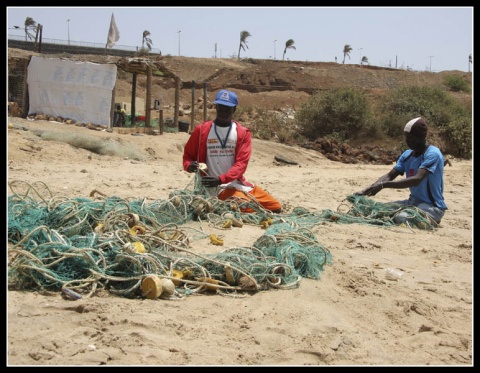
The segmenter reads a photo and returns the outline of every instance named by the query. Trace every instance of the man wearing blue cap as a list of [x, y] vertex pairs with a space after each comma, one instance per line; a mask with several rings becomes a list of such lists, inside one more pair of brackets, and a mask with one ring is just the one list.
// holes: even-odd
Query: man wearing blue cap
[[[266, 209], [275, 213], [280, 213], [282, 209], [281, 203], [257, 185], [247, 181], [244, 175], [251, 155], [252, 147], [250, 130], [232, 118], [238, 104], [238, 97], [234, 92], [227, 90], [219, 90], [213, 103], [216, 107], [216, 118], [196, 126], [185, 146], [183, 156], [183, 169], [188, 172], [197, 172], [200, 163], [207, 164], [207, 172], [202, 174], [202, 185], [217, 196], [221, 201], [234, 196], [244, 200], [257, 202]], [[242, 212], [253, 212], [253, 209], [245, 208]]]

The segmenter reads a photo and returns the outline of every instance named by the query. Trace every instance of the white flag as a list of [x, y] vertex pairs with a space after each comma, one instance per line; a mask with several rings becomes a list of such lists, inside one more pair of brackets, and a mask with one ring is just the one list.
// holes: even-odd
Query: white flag
[[120, 37], [119, 31], [116, 25], [115, 20], [113, 12], [112, 14], [111, 20], [107, 41], [106, 46], [110, 48], [112, 48], [119, 39]]

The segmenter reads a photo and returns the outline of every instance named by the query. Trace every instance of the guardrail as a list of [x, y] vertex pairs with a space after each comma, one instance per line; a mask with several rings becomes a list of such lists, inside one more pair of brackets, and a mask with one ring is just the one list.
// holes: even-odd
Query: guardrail
[[[76, 54], [105, 54], [117, 56], [130, 56], [140, 50], [140, 47], [136, 47], [120, 45], [116, 45], [112, 48], [108, 48], [107, 51], [105, 44], [76, 41], [68, 41], [57, 39], [42, 38], [41, 44], [29, 40], [25, 41], [25, 37], [17, 35], [8, 35], [8, 48], [15, 48], [49, 54], [65, 53]], [[149, 54], [161, 54], [160, 49], [152, 48], [149, 52]]]

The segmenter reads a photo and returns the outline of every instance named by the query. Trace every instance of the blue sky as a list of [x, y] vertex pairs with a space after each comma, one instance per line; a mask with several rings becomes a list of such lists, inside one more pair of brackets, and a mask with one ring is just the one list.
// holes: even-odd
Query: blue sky
[[115, 46], [141, 47], [143, 30], [149, 30], [154, 50], [160, 50], [162, 55], [229, 58], [237, 55], [240, 42], [240, 32], [246, 29], [251, 35], [247, 40], [248, 49], [240, 53], [240, 57], [282, 60], [287, 39], [294, 39], [296, 49], [287, 49], [285, 60], [321, 62], [343, 62], [343, 46], [349, 44], [352, 48], [350, 59], [346, 57], [345, 64], [359, 64], [362, 56], [366, 56], [371, 65], [437, 72], [447, 70], [473, 71], [473, 66], [468, 64], [468, 56], [473, 53], [473, 7], [261, 7], [72, 7], [30, 7], [7, 7], [7, 34], [24, 36], [24, 29], [16, 30], [13, 26], [23, 27], [26, 18], [30, 17], [43, 26], [43, 38], [75, 42], [106, 43], [112, 12], [120, 33], [120, 38]]

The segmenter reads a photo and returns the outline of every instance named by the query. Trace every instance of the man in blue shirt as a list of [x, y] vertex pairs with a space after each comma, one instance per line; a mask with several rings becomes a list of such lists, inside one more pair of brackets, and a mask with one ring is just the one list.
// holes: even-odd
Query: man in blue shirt
[[[432, 145], [427, 145], [426, 138], [428, 127], [423, 117], [418, 117], [409, 121], [406, 125], [404, 129], [406, 143], [410, 149], [403, 152], [398, 159], [394, 167], [386, 174], [381, 177], [373, 184], [361, 191], [356, 193], [356, 195], [374, 196], [381, 190], [385, 188], [393, 188], [395, 189], [406, 188], [410, 189], [409, 199], [393, 202], [404, 205], [415, 206], [424, 211], [438, 224], [439, 224], [447, 207], [445, 203], [443, 195], [444, 185], [443, 178], [445, 161], [439, 148]], [[407, 218], [406, 214], [399, 213], [394, 219], [399, 224], [405, 222]], [[406, 178], [396, 180], [397, 176], [406, 174]]]

